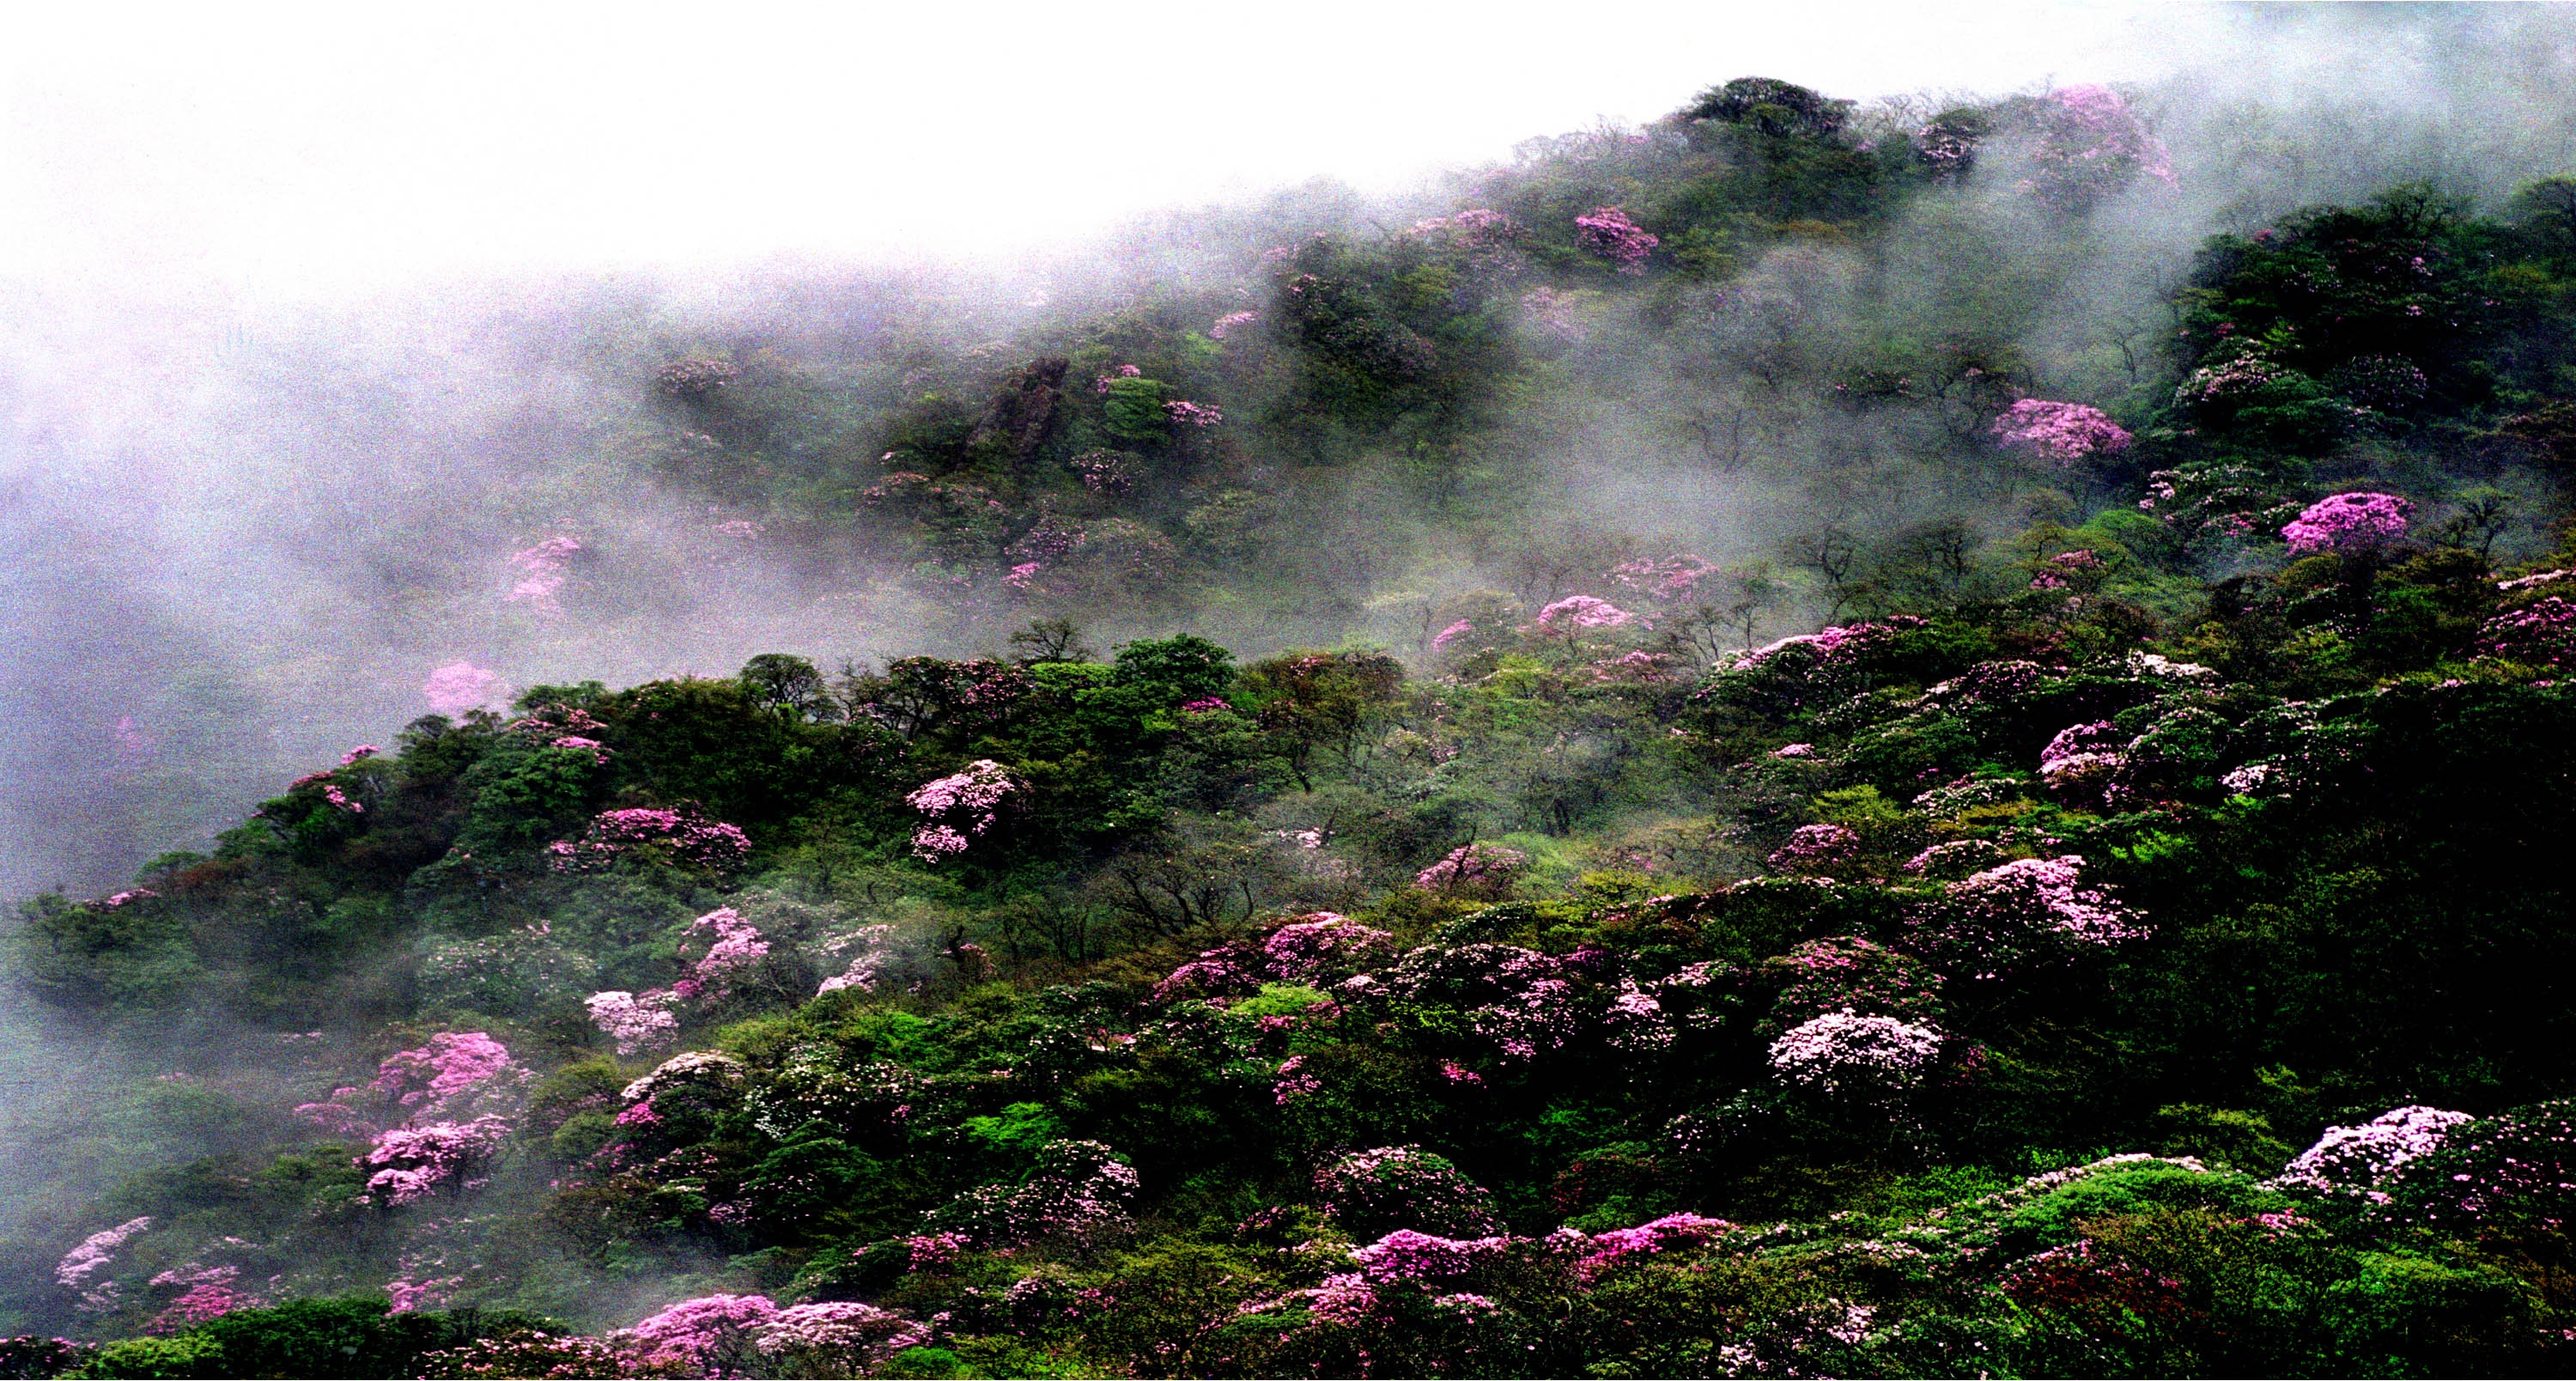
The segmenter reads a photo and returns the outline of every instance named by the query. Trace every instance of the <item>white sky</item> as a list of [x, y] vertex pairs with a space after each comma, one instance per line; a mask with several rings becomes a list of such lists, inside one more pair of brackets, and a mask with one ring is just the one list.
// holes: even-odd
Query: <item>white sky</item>
[[1323, 0], [1274, 5], [1141, 3], [761, 5], [700, 1], [684, 5], [17, 7], [0, 58], [0, 276], [41, 275], [59, 283], [197, 280], [296, 292], [464, 270], [714, 264], [783, 252], [933, 258], [1016, 249], [1079, 235], [1125, 212], [1215, 200], [1327, 174], [1368, 189], [1403, 184], [1436, 167], [1501, 158], [1515, 140], [1611, 118], [1646, 120], [1732, 75], [1776, 75], [1855, 98], [1930, 87], [2000, 91], [2056, 81], [2143, 79], [2176, 64], [2191, 34], [2226, 22], [2212, 9], [2074, 4], [1410, 4]]

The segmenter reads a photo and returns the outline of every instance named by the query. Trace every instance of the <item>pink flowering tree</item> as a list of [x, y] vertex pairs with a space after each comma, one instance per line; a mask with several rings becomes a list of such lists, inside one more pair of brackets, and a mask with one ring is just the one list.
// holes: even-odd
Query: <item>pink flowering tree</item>
[[933, 864], [964, 853], [974, 841], [987, 836], [1022, 787], [1000, 763], [986, 759], [973, 762], [963, 771], [922, 784], [906, 796], [906, 802], [925, 818], [913, 834], [913, 854]]
[[2140, 174], [2172, 186], [2176, 180], [2167, 150], [2117, 92], [2095, 84], [2059, 88], [2031, 104], [2030, 117], [2037, 134], [2028, 175], [2020, 189], [2055, 209], [2079, 213], [2128, 187]]
[[782, 1313], [774, 1302], [764, 1295], [713, 1294], [678, 1302], [610, 1337], [610, 1342], [648, 1369], [663, 1369], [679, 1374], [711, 1377], [737, 1375], [755, 1352], [757, 1335]]
[[1658, 238], [1635, 224], [1623, 208], [1616, 206], [1602, 206], [1575, 217], [1578, 243], [1588, 252], [1611, 263], [1620, 274], [1637, 275], [1644, 273], [1647, 259], [1660, 242]]
[[2054, 466], [2069, 467], [2092, 458], [2117, 455], [2130, 447], [2133, 437], [2097, 408], [2078, 403], [2026, 398], [2015, 402], [1989, 424], [1989, 434], [2001, 448]]
[[772, 945], [759, 929], [731, 907], [723, 907], [694, 919], [683, 939], [679, 956], [689, 972], [674, 985], [673, 991], [683, 999], [702, 998], [711, 1001], [724, 997], [731, 985], [749, 973], [769, 954]]
[[1860, 838], [1853, 830], [1838, 824], [1822, 823], [1802, 826], [1795, 829], [1786, 845], [1767, 856], [1769, 865], [1784, 872], [1813, 873], [1838, 868], [1856, 859], [1860, 849]]
[[1621, 627], [1631, 622], [1636, 616], [1604, 600], [1590, 596], [1577, 595], [1556, 601], [1543, 607], [1537, 616], [1536, 625], [1543, 632], [1570, 637], [1583, 632]]
[[2363, 559], [2376, 558], [2405, 539], [2414, 504], [2399, 496], [2366, 490], [2332, 495], [2311, 505], [2281, 529], [2281, 536], [2294, 554], [2305, 555], [2328, 553]]
[[2526, 605], [2496, 614], [2485, 621], [2477, 635], [2476, 652], [2483, 657], [2564, 669], [2576, 666], [2576, 603], [2552, 594]]
[[298, 1105], [295, 1114], [340, 1136], [369, 1136], [386, 1127], [487, 1114], [513, 1114], [535, 1075], [512, 1059], [506, 1047], [483, 1032], [439, 1032], [422, 1047], [400, 1051], [380, 1062], [376, 1076], [367, 1085], [338, 1088], [329, 1100]]
[[1424, 890], [1475, 896], [1501, 896], [1508, 893], [1512, 880], [1527, 867], [1527, 855], [1518, 850], [1491, 844], [1473, 843], [1454, 850], [1416, 875], [1415, 884]]
[[79, 1295], [78, 1308], [84, 1312], [97, 1313], [114, 1310], [120, 1303], [119, 1288], [111, 1273], [117, 1254], [130, 1240], [152, 1229], [154, 1218], [146, 1214], [92, 1234], [60, 1258], [55, 1269], [56, 1284]]

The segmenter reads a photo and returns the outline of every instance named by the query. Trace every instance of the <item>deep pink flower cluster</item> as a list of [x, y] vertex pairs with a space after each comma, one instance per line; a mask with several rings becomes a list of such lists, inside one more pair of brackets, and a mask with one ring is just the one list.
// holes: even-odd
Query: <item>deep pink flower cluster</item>
[[1804, 942], [1765, 965], [1788, 979], [1772, 1008], [1770, 1029], [1782, 1029], [1834, 1012], [1887, 1016], [1930, 1027], [1940, 1015], [1941, 977], [1921, 961], [1858, 936], [1838, 936]]
[[1472, 1239], [1453, 1239], [1407, 1229], [1397, 1230], [1352, 1253], [1362, 1275], [1373, 1285], [1420, 1281], [1443, 1281], [1457, 1278], [1510, 1250], [1522, 1240], [1506, 1235], [1493, 1235]]
[[1575, 218], [1578, 240], [1584, 249], [1613, 263], [1621, 274], [1643, 274], [1646, 260], [1659, 243], [1659, 238], [1635, 225], [1623, 208], [1603, 205]]
[[2134, 438], [2096, 408], [2078, 403], [2027, 398], [2017, 401], [1991, 422], [1988, 432], [2001, 446], [2059, 466], [2069, 466], [2093, 456], [2116, 454], [2128, 448]]
[[1556, 601], [1542, 608], [1535, 620], [1539, 629], [1553, 633], [1569, 633], [1579, 630], [1619, 627], [1630, 622], [1634, 615], [1596, 597], [1577, 595]]
[[504, 697], [508, 685], [496, 674], [463, 660], [435, 668], [422, 688], [433, 713], [454, 717]]
[[484, 1032], [439, 1032], [425, 1046], [396, 1053], [382, 1061], [370, 1087], [386, 1095], [395, 1104], [423, 1116], [444, 1116], [462, 1106], [468, 1099], [514, 1083], [514, 1077], [527, 1073], [516, 1067], [507, 1048]]
[[167, 1335], [184, 1331], [215, 1318], [243, 1309], [260, 1307], [267, 1302], [259, 1297], [236, 1290], [229, 1281], [237, 1268], [220, 1267], [226, 1278], [196, 1282], [145, 1324], [143, 1332], [152, 1335]]
[[2404, 538], [2414, 505], [2403, 497], [2378, 492], [2358, 491], [2333, 495], [2310, 506], [2280, 532], [2292, 552], [2301, 554], [2327, 552], [2355, 556], [2376, 554]]
[[1416, 886], [1428, 891], [1498, 891], [1508, 886], [1512, 878], [1525, 868], [1528, 856], [1520, 851], [1497, 845], [1473, 843], [1454, 850], [1416, 875]]
[[2089, 549], [2079, 549], [2058, 554], [2041, 563], [2028, 584], [2033, 591], [2048, 591], [2088, 587], [2096, 581], [2105, 568], [2105, 562]]
[[961, 772], [925, 783], [906, 795], [906, 802], [929, 819], [914, 832], [913, 849], [916, 856], [933, 863], [963, 852], [974, 838], [984, 836], [996, 822], [1000, 811], [1019, 786], [1006, 769], [992, 759], [977, 760]]
[[2418, 1105], [2397, 1107], [2360, 1126], [2330, 1126], [2319, 1141], [2293, 1159], [2274, 1183], [2335, 1194], [2360, 1196], [2378, 1204], [2389, 1200], [2381, 1186], [2398, 1167], [2441, 1147], [2451, 1130], [2474, 1120], [2468, 1114]]
[[1262, 940], [1261, 950], [1267, 971], [1279, 982], [1303, 983], [1328, 974], [1346, 973], [1391, 950], [1393, 934], [1360, 924], [1334, 913], [1317, 912], [1282, 925]]
[[724, 1375], [723, 1363], [737, 1359], [730, 1355], [751, 1347], [754, 1333], [777, 1318], [781, 1311], [766, 1295], [715, 1294], [681, 1301], [612, 1336], [611, 1343], [638, 1356], [644, 1365], [683, 1368], [701, 1375]]
[[645, 851], [666, 856], [677, 862], [722, 874], [739, 866], [750, 855], [751, 843], [739, 826], [711, 820], [686, 806], [677, 808], [631, 808], [606, 811], [595, 816], [583, 840], [557, 842], [547, 847], [556, 872], [592, 871], [610, 865], [619, 855]]
[[1918, 1082], [1937, 1058], [1943, 1038], [1938, 1029], [1889, 1017], [1840, 1011], [1818, 1016], [1788, 1030], [1768, 1048], [1768, 1064], [1784, 1082], [1817, 1089], [1827, 1094], [1895, 1092]]
[[1735, 1227], [1730, 1222], [1682, 1211], [1634, 1227], [1599, 1233], [1592, 1238], [1593, 1248], [1577, 1265], [1584, 1273], [1591, 1274], [1632, 1257], [1661, 1254], [1669, 1249], [1701, 1246]]

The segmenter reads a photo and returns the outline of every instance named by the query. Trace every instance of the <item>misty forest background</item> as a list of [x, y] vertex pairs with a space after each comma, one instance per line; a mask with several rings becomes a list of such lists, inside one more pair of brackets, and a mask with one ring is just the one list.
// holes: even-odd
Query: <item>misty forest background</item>
[[1, 1112], [0, 1367], [15, 1375], [2346, 1374], [2563, 1373], [2576, 1327], [2567, 839], [2576, 668], [2576, 130], [2565, 28], [2547, 13], [2405, 30], [2414, 85], [2241, 98], [2207, 82], [1850, 101], [1769, 77], [1722, 81], [1661, 120], [1546, 137], [1407, 199], [1320, 185], [1140, 222], [1054, 259], [993, 268], [473, 284], [336, 311], [112, 310], [73, 290], [10, 289], [6, 507], [7, 1096]]

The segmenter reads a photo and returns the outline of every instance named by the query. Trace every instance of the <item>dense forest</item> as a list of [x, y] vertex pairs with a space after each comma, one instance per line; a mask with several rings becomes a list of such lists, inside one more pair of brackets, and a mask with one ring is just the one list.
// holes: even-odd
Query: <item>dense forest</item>
[[[1325, 189], [1172, 222], [1130, 291], [1069, 289], [996, 322], [882, 285], [793, 323], [603, 320], [550, 338], [591, 373], [598, 415], [543, 479], [478, 599], [531, 627], [654, 627], [661, 571], [752, 603], [780, 569], [870, 592], [869, 613], [955, 655], [777, 650], [710, 674], [517, 686], [467, 648], [432, 671], [410, 724], [288, 783], [204, 850], [162, 854], [110, 895], [28, 898], [6, 943], [16, 1002], [81, 1085], [22, 1146], [0, 1287], [0, 1374], [23, 1376], [2551, 1375], [2576, 1362], [2576, 936], [2562, 855], [2576, 806], [2576, 175], [2484, 188], [2402, 179], [2285, 205], [2257, 194], [2300, 151], [2240, 112], [2218, 153], [2170, 152], [2142, 94], [2081, 85], [1997, 100], [1858, 102], [1742, 77], [1653, 123], [1535, 140], [1395, 223]], [[686, 526], [615, 526], [559, 499], [629, 485], [675, 496]]]

